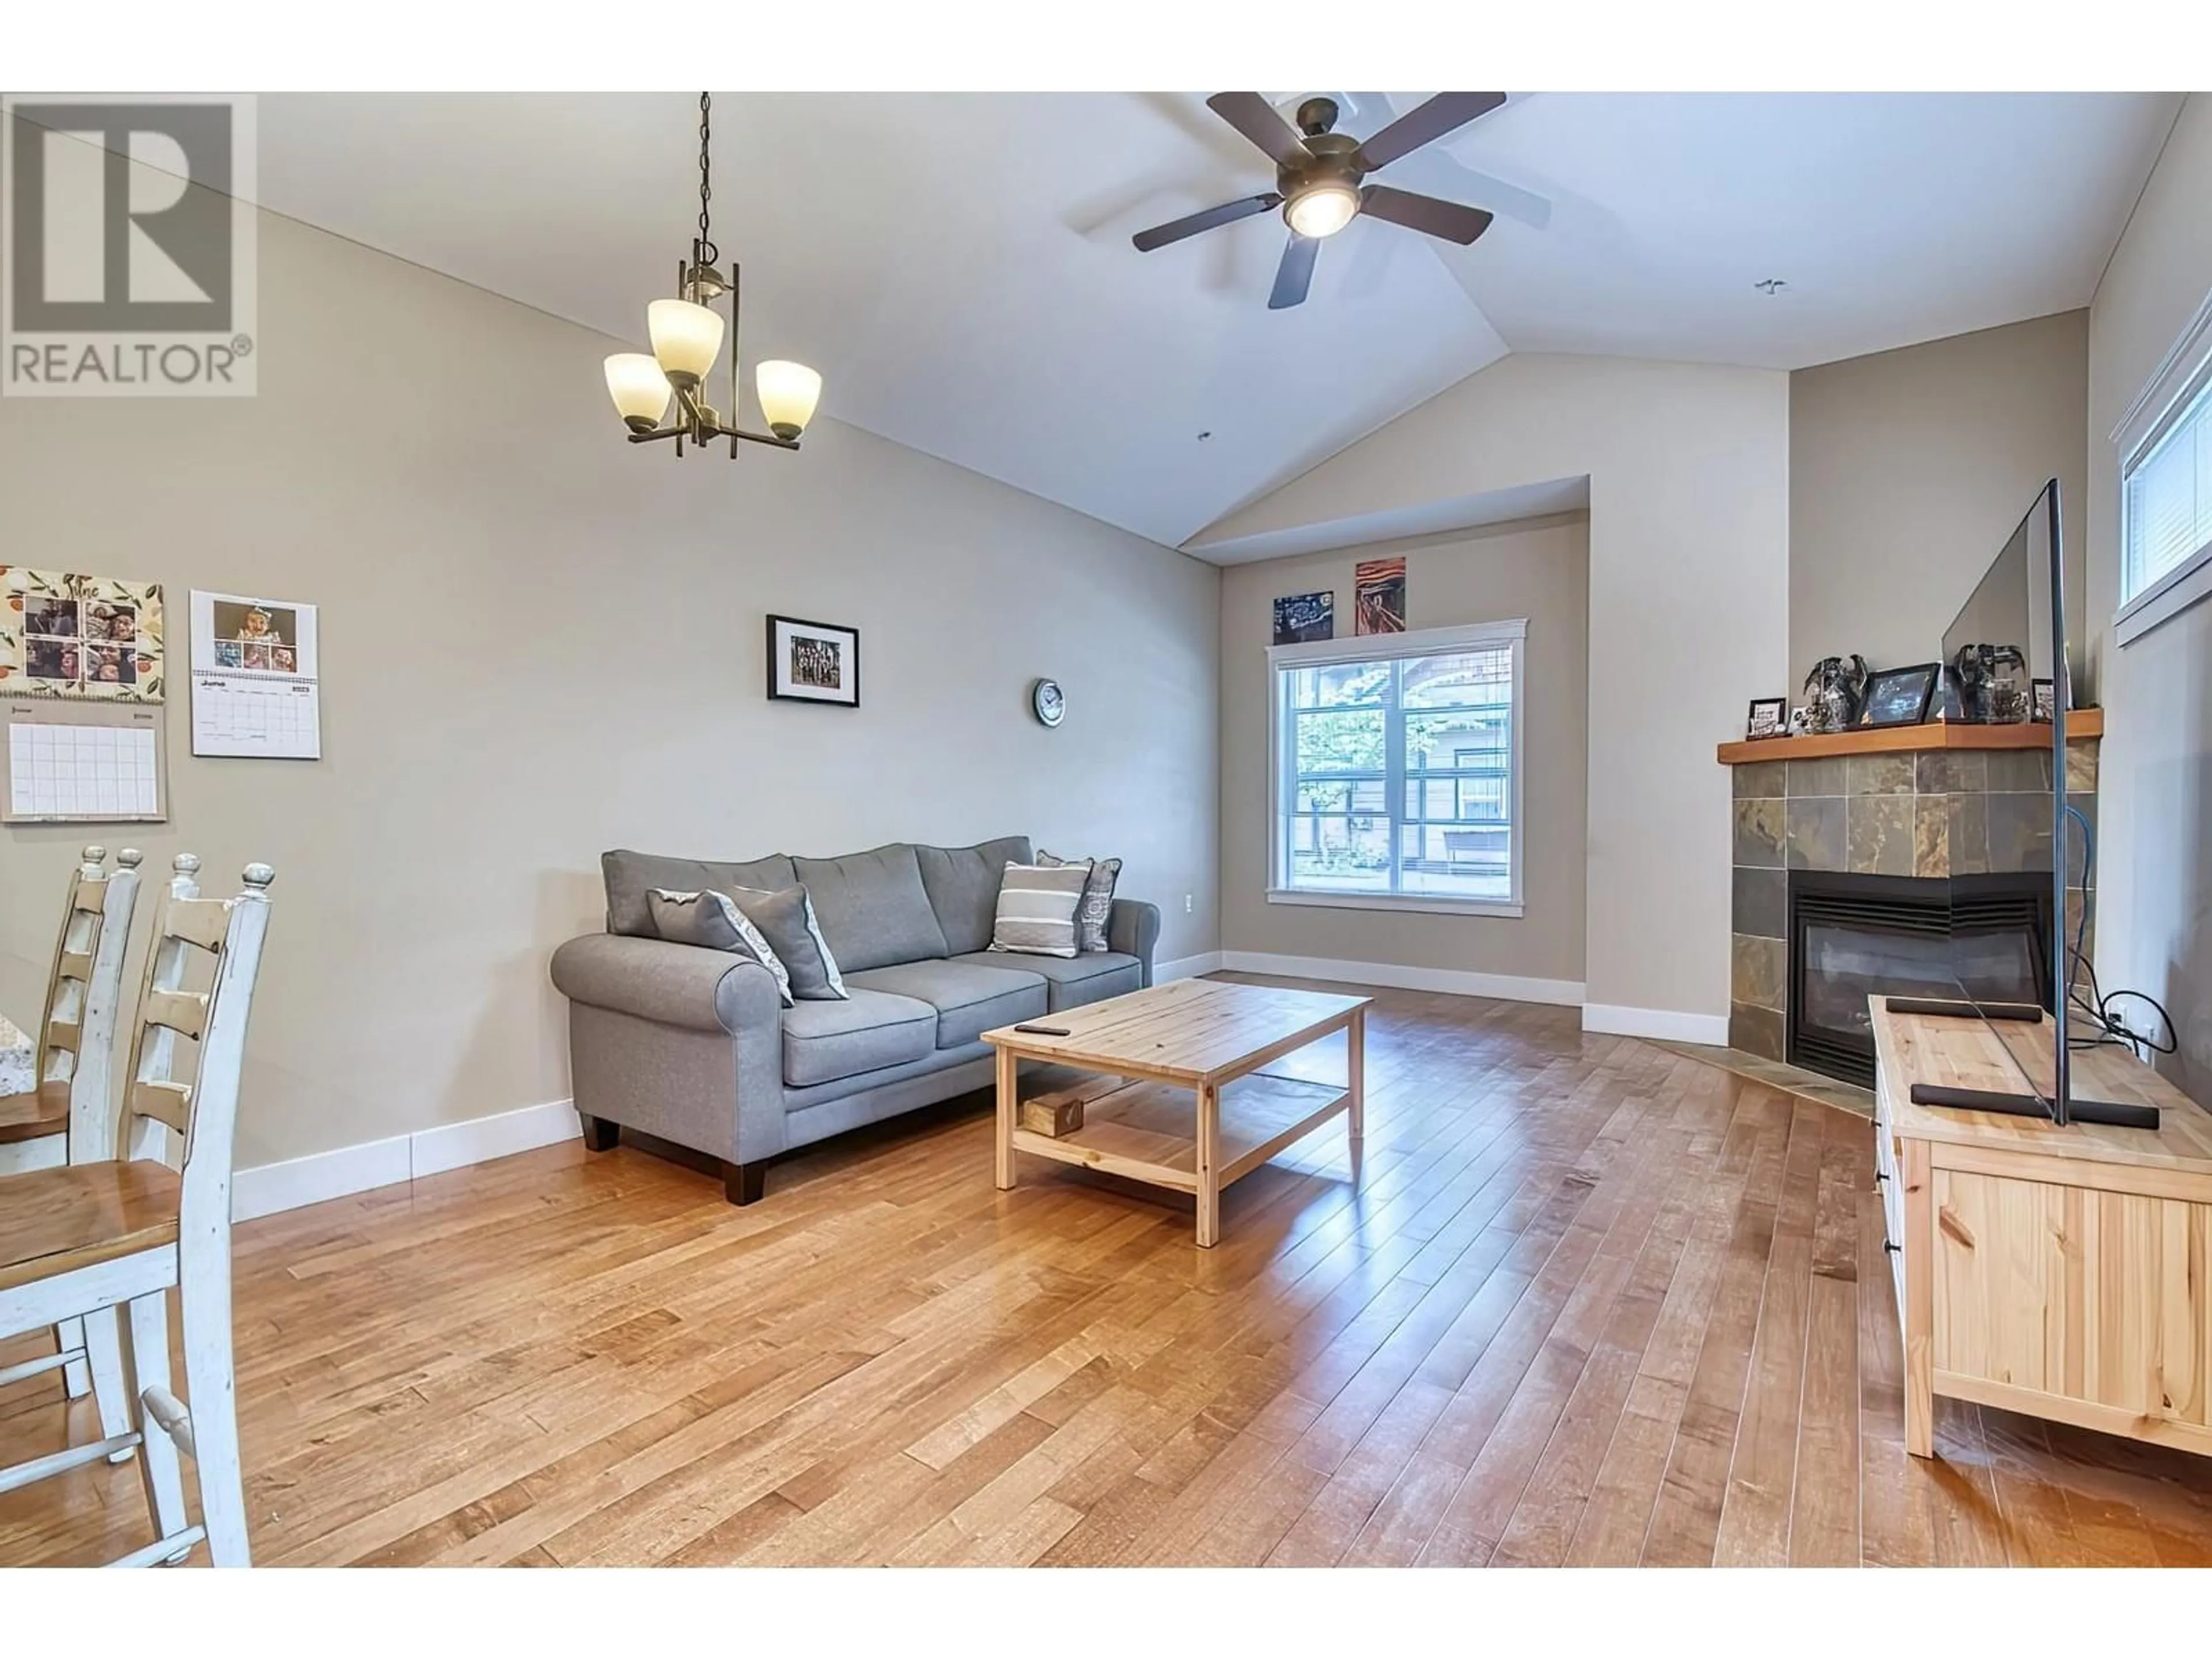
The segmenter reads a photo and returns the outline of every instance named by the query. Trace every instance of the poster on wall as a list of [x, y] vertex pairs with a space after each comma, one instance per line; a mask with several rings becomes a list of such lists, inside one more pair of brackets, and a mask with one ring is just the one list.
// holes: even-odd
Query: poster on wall
[[0, 566], [0, 690], [10, 694], [49, 696], [119, 702], [160, 703], [164, 699], [162, 589], [160, 585], [69, 573]]
[[1334, 591], [1329, 590], [1279, 597], [1273, 602], [1273, 643], [1278, 646], [1331, 640], [1334, 636]]
[[191, 676], [192, 751], [196, 756], [316, 760], [320, 758], [319, 653], [316, 606], [307, 604], [193, 590], [191, 594]]
[[1359, 562], [1356, 566], [1355, 634], [1361, 635], [1395, 633], [1407, 631], [1406, 561], [1401, 557]]

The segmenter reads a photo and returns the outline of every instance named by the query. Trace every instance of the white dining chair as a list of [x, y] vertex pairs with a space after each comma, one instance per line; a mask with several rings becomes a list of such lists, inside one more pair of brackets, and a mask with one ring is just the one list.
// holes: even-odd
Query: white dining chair
[[[143, 855], [135, 849], [123, 848], [111, 873], [105, 848], [87, 846], [69, 880], [44, 1002], [32, 1040], [32, 1088], [0, 1097], [0, 1176], [116, 1156], [112, 1079], [122, 982]], [[93, 1322], [72, 1318], [55, 1327], [55, 1352], [0, 1369], [0, 1387], [60, 1369], [68, 1398], [95, 1393], [104, 1438], [122, 1431], [129, 1420], [112, 1311]]]
[[[156, 1540], [115, 1565], [141, 1565], [180, 1560], [203, 1540], [216, 1565], [250, 1564], [234, 1395], [229, 1231], [233, 1143], [246, 1034], [270, 911], [270, 866], [247, 865], [243, 891], [227, 902], [202, 899], [185, 871], [162, 896], [149, 947], [122, 1103], [118, 1158], [0, 1176], [0, 1338], [63, 1321], [128, 1310], [128, 1336], [122, 1356], [131, 1424], [99, 1441], [0, 1469], [0, 1493], [137, 1447]], [[173, 1393], [167, 1297], [176, 1290], [182, 1329], [185, 1398]], [[192, 1460], [202, 1520], [188, 1523], [179, 1454]]]

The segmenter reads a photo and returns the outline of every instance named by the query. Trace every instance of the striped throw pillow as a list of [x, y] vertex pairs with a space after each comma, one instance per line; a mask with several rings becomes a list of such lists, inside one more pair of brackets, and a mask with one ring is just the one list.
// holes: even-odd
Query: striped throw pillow
[[1089, 861], [1048, 867], [1010, 863], [1004, 867], [991, 951], [1073, 957], [1079, 952], [1077, 914], [1091, 872]]
[[[1078, 914], [1079, 951], [1084, 953], [1104, 952], [1109, 948], [1108, 935], [1115, 890], [1123, 862], [1118, 857], [1089, 860], [1092, 870]], [[1048, 868], [1084, 861], [1064, 860], [1040, 848], [1036, 854], [1038, 864]]]

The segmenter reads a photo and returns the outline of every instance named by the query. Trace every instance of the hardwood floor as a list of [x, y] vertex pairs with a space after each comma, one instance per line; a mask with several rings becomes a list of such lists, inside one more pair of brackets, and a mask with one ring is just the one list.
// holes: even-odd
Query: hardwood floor
[[[635, 1152], [552, 1149], [246, 1224], [236, 1236], [239, 1395], [254, 1552], [261, 1563], [1699, 1564], [2212, 1564], [2212, 1461], [1944, 1401], [1935, 1463], [1903, 1453], [1899, 1347], [1865, 1121], [1638, 1041], [1582, 1035], [1572, 1010], [1382, 991], [1368, 1024], [1368, 1142], [1356, 1189], [1336, 1123], [1227, 1193], [1218, 1249], [1194, 1248], [1188, 1201], [1030, 1159], [1013, 1193], [994, 1190], [988, 1097], [777, 1166], [763, 1204], [733, 1209], [712, 1180]], [[0, 1563], [85, 1563], [150, 1540], [136, 1468], [98, 1467], [0, 1498]], [[56, 1381], [0, 1392], [0, 1462], [57, 1449], [66, 1416]], [[76, 1438], [94, 1434], [87, 1401], [68, 1409]], [[28, 1338], [0, 1346], [0, 1364], [39, 1350]]]

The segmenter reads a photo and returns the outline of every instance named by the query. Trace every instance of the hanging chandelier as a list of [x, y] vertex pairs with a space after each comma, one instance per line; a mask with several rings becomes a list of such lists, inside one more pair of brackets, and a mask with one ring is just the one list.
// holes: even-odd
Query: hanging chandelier
[[[748, 431], [739, 426], [738, 267], [733, 260], [726, 279], [718, 268], [719, 251], [711, 237], [711, 94], [700, 94], [700, 211], [690, 258], [679, 264], [678, 297], [653, 301], [647, 310], [652, 353], [618, 353], [605, 359], [607, 388], [635, 445], [672, 439], [680, 456], [687, 437], [697, 447], [726, 435], [733, 459], [740, 440], [793, 451], [816, 410], [823, 382], [818, 373], [794, 362], [763, 361], [756, 368], [756, 391], [769, 433]], [[720, 411], [708, 401], [708, 380], [720, 353], [726, 331], [730, 339], [728, 410]], [[728, 321], [714, 307], [726, 298], [728, 302]]]

